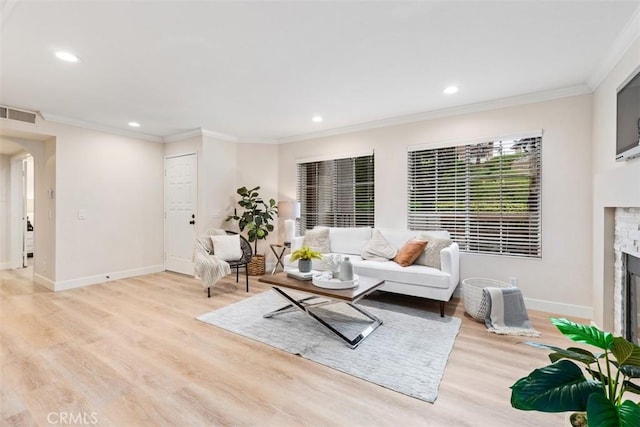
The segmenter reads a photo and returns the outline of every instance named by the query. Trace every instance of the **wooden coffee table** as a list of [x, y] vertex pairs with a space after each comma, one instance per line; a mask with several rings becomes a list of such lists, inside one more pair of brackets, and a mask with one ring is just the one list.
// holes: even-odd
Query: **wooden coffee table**
[[[349, 345], [352, 349], [357, 347], [362, 341], [383, 323], [379, 318], [367, 312], [362, 308], [355, 305], [356, 302], [368, 295], [384, 284], [383, 280], [360, 276], [358, 280], [358, 286], [354, 288], [337, 290], [317, 287], [310, 280], [304, 281], [287, 276], [286, 271], [272, 275], [267, 275], [260, 277], [259, 282], [271, 284], [274, 291], [290, 303], [281, 308], [266, 314], [262, 317], [268, 318], [298, 310], [304, 312]], [[372, 321], [368, 326], [353, 339], [348, 338], [315, 312], [314, 308], [343, 302]], [[311, 295], [301, 299], [296, 299], [287, 293], [283, 288], [304, 292]]]

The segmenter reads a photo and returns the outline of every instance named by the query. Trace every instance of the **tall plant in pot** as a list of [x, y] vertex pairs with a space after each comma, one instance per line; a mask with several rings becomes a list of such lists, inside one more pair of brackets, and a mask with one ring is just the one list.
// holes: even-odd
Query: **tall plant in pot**
[[277, 206], [276, 202], [272, 197], [267, 204], [259, 195], [260, 186], [248, 189], [244, 186], [236, 190], [240, 198], [238, 205], [244, 210], [239, 216], [236, 208], [234, 214], [227, 217], [226, 221], [236, 220], [241, 232], [246, 231], [248, 241], [254, 243], [254, 255], [249, 266], [249, 271], [250, 275], [262, 275], [265, 271], [265, 256], [257, 254], [258, 241], [264, 239], [275, 229], [271, 223], [277, 214]]
[[[575, 342], [587, 344], [603, 351], [596, 353], [583, 348], [573, 347], [564, 348], [533, 342], [525, 342], [532, 346], [553, 351], [549, 356], [551, 364], [533, 371], [526, 377], [520, 379], [512, 386], [511, 405], [515, 408], [523, 410], [533, 410], [545, 412], [586, 411], [587, 424], [591, 427], [640, 427], [640, 406], [632, 400], [624, 400], [623, 396], [628, 392], [640, 395], [640, 386], [631, 381], [640, 377], [640, 347], [622, 337], [616, 337], [593, 326], [582, 325], [568, 320], [551, 318], [551, 322], [568, 338]], [[583, 371], [577, 363], [582, 364], [588, 376], [584, 375]]]

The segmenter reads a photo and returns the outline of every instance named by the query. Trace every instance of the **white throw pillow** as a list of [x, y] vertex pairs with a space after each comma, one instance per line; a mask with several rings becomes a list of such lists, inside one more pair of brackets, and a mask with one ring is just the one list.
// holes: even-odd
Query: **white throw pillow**
[[379, 230], [375, 229], [371, 238], [367, 243], [361, 253], [362, 258], [367, 260], [382, 261], [393, 259], [397, 254], [397, 249], [390, 245], [382, 235]]
[[441, 250], [450, 246], [452, 242], [449, 238], [437, 238], [429, 237], [423, 234], [423, 238], [428, 241], [428, 243], [423, 252], [414, 263], [416, 264], [441, 269], [441, 256], [440, 254]]
[[330, 253], [329, 228], [325, 227], [317, 227], [311, 230], [306, 230], [304, 235], [303, 246], [307, 246], [314, 250], [319, 252], [322, 254]]
[[236, 261], [243, 257], [243, 252], [240, 243], [240, 236], [236, 234], [237, 235], [216, 235], [210, 236], [214, 247], [214, 255], [225, 261]]

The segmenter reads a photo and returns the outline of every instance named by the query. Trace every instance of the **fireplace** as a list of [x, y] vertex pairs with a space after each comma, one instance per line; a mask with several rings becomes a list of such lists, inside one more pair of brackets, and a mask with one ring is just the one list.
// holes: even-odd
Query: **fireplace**
[[612, 298], [613, 318], [613, 328], [612, 332], [616, 335], [627, 337], [631, 336], [635, 337], [632, 341], [637, 343], [640, 338], [640, 323], [638, 317], [640, 313], [640, 274], [639, 270], [640, 258], [640, 207], [616, 207], [614, 223], [611, 231], [614, 235], [613, 246], [614, 253], [613, 276], [613, 288], [609, 291]]
[[640, 258], [628, 253], [624, 253], [622, 258], [623, 262], [623, 281], [624, 285], [623, 292], [623, 307], [622, 311], [624, 316], [623, 331], [624, 336], [630, 341], [640, 345], [640, 334], [638, 318], [640, 315]]

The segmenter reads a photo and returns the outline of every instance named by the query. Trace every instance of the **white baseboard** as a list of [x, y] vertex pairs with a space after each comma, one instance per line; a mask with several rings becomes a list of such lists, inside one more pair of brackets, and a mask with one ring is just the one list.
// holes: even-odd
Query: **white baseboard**
[[55, 283], [51, 280], [39, 274], [34, 273], [33, 276], [34, 281], [52, 291], [55, 291]]
[[593, 311], [592, 307], [569, 304], [536, 299], [524, 298], [526, 306], [529, 309], [543, 311], [551, 313], [574, 317], [578, 317], [588, 319], [593, 319]]
[[1, 262], [0, 265], [0, 270], [4, 270], [11, 269], [11, 264], [8, 260], [7, 262]]
[[[528, 309], [543, 311], [550, 313], [563, 315], [566, 316], [579, 317], [587, 319], [593, 319], [593, 311], [592, 307], [575, 305], [528, 298], [524, 298], [525, 304]], [[454, 292], [453, 297], [462, 298], [461, 286], [458, 286]]]
[[59, 291], [103, 283], [111, 281], [160, 272], [165, 271], [164, 265], [153, 265], [134, 269], [91, 276], [55, 282], [54, 289], [52, 290]]

